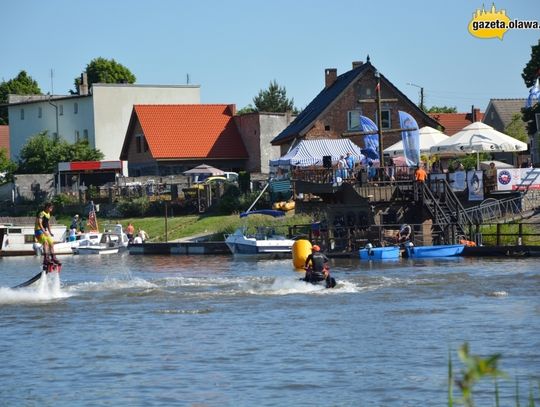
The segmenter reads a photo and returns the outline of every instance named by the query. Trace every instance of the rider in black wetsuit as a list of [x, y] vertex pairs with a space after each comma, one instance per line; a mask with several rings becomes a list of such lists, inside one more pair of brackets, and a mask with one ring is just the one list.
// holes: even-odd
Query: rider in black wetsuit
[[[306, 270], [306, 274], [304, 280], [308, 282], [316, 282], [326, 280], [329, 275], [327, 267], [325, 267], [329, 260], [326, 255], [320, 252], [320, 248], [317, 244], [312, 247], [312, 252], [306, 259], [305, 264]], [[311, 263], [311, 267], [308, 268], [309, 263]]]

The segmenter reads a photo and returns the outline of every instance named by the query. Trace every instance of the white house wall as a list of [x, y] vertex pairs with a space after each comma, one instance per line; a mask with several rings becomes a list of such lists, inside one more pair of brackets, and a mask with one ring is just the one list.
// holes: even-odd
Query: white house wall
[[[13, 105], [8, 107], [10, 130], [10, 158], [15, 161], [19, 159], [21, 149], [27, 142], [29, 138], [41, 132], [46, 131], [52, 136], [57, 132], [56, 115], [56, 108], [47, 101], [36, 101], [31, 103]], [[81, 140], [86, 133], [92, 146], [94, 133], [93, 110], [91, 96], [51, 100], [58, 109], [58, 132], [61, 138], [71, 143], [76, 141], [77, 131]], [[41, 117], [38, 116], [41, 108]], [[75, 104], [78, 105], [75, 111]]]
[[115, 84], [93, 84], [95, 140], [95, 146], [105, 154], [104, 160], [119, 160], [121, 150], [133, 108], [137, 104], [200, 104], [200, 87], [191, 85], [174, 86], [131, 85]]

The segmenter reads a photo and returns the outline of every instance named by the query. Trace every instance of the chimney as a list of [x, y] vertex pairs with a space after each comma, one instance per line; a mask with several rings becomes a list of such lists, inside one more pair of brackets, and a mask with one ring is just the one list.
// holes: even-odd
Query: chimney
[[473, 123], [479, 120], [480, 115], [479, 117], [480, 110], [479, 108], [475, 108], [473, 104], [471, 107], [471, 122]]
[[329, 68], [325, 70], [325, 88], [328, 88], [336, 81], [337, 77], [337, 69], [335, 68]]
[[363, 65], [363, 61], [353, 61], [352, 64], [352, 69], [355, 69]]
[[87, 73], [85, 72], [84, 71], [81, 75], [79, 86], [79, 95], [88, 95], [88, 84]]

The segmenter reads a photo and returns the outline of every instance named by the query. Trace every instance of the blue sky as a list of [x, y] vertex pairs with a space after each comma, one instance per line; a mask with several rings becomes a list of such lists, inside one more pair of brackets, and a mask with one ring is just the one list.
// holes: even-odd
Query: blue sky
[[[524, 66], [530, 60], [531, 46], [539, 42], [540, 30], [509, 30], [503, 39], [479, 39], [469, 34], [466, 27], [475, 10], [483, 5], [482, 0], [428, 1], [386, 1], [336, 0], [332, 2], [316, 0], [269, 1], [169, 0], [140, 1], [136, 0], [7, 0], [1, 6], [3, 44], [0, 56], [0, 80], [10, 80], [23, 68], [37, 81], [44, 93], [51, 91], [50, 70], [54, 70], [54, 94], [66, 94], [73, 86], [73, 80], [94, 57], [113, 58], [128, 67], [136, 76], [138, 84], [185, 84], [188, 73], [191, 84], [201, 85], [202, 103], [234, 103], [241, 108], [252, 102], [253, 97], [275, 79], [300, 108], [305, 107], [324, 87], [324, 68], [337, 68], [339, 74], [351, 69], [351, 61], [364, 60], [369, 53], [372, 63], [413, 101], [418, 102], [419, 89], [406, 84], [413, 83], [424, 87], [426, 106], [455, 106], [461, 111], [469, 111], [472, 105], [485, 110], [490, 98], [526, 97], [528, 92], [520, 76]], [[496, 9], [504, 9], [512, 19], [540, 20], [540, 8], [537, 0], [501, 0], [495, 2]]]

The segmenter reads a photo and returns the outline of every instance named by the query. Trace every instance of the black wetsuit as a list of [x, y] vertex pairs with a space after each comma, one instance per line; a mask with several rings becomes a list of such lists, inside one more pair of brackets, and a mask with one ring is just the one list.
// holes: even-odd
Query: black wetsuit
[[322, 253], [318, 252], [314, 252], [307, 257], [305, 263], [306, 267], [311, 261], [312, 266], [310, 272], [306, 272], [305, 280], [308, 281], [313, 282], [325, 280], [324, 269], [324, 265], [330, 260]]

